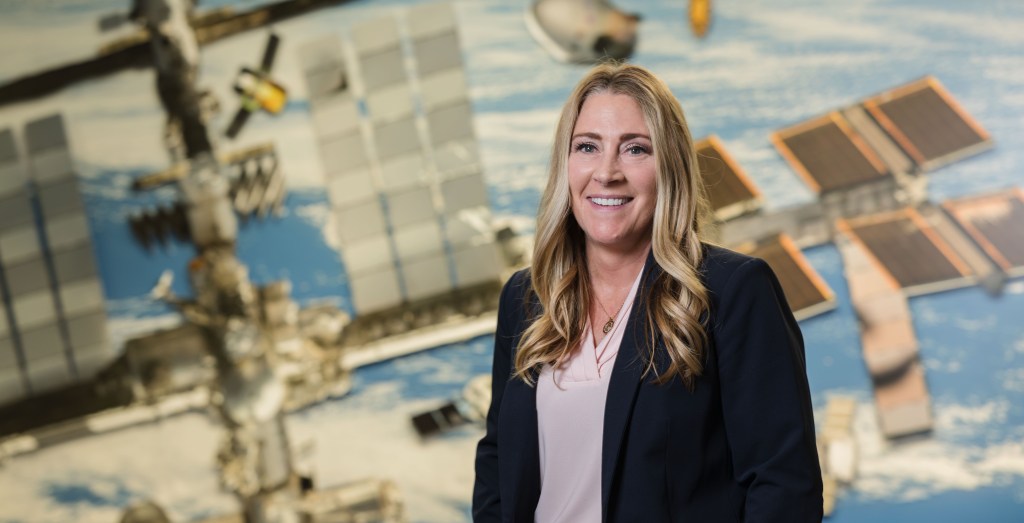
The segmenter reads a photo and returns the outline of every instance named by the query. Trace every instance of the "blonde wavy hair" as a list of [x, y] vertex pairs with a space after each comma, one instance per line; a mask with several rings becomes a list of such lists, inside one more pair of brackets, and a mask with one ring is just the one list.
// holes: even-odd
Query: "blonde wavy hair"
[[[540, 203], [531, 274], [532, 290], [541, 307], [520, 339], [515, 358], [515, 376], [533, 386], [537, 369], [563, 362], [581, 342], [591, 299], [583, 232], [572, 215], [567, 165], [573, 131], [583, 103], [591, 94], [606, 93], [629, 95], [640, 107], [651, 138], [656, 164], [657, 197], [653, 217], [651, 250], [662, 271], [649, 291], [635, 301], [647, 305], [646, 347], [639, 350], [646, 363], [644, 374], [654, 373], [658, 383], [666, 383], [678, 375], [689, 388], [702, 373], [707, 334], [701, 318], [708, 308], [708, 295], [698, 271], [703, 253], [698, 231], [708, 212], [695, 149], [682, 109], [666, 84], [646, 69], [635, 65], [607, 63], [594, 67], [578, 84], [561, 111], [551, 156], [548, 181]], [[657, 362], [668, 356], [668, 366], [659, 374]], [[659, 338], [668, 354], [655, 354]]]

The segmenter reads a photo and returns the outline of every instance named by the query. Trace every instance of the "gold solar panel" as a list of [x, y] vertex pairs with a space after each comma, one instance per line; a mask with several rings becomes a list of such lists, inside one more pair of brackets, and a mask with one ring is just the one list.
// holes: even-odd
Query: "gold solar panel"
[[711, 208], [719, 219], [723, 221], [760, 207], [760, 192], [742, 169], [725, 148], [717, 136], [712, 135], [697, 142], [696, 146], [699, 166]]
[[946, 210], [984, 251], [986, 255], [1005, 272], [1013, 276], [1024, 274], [1024, 190], [1016, 188], [991, 194], [963, 198], [946, 202], [942, 205]]
[[966, 112], [937, 79], [929, 77], [894, 88], [860, 102], [776, 132], [770, 137], [779, 152], [812, 189], [819, 193], [846, 189], [902, 173], [918, 174], [976, 153], [990, 147], [992, 143], [988, 133]]
[[883, 162], [837, 111], [827, 115], [777, 132], [772, 135], [772, 141], [782, 155], [814, 191], [821, 193], [869, 182], [890, 176]]
[[780, 234], [760, 241], [757, 245], [743, 250], [749, 254], [765, 260], [779, 279], [787, 301], [798, 319], [803, 319], [834, 308], [834, 294], [817, 272], [807, 261], [803, 254], [788, 235]]
[[879, 124], [902, 149], [923, 169], [929, 169], [949, 162], [988, 146], [991, 142], [988, 133], [967, 113], [935, 78], [927, 77], [921, 80], [890, 90], [864, 102], [864, 106]]
[[894, 279], [899, 286], [912, 295], [948, 287], [974, 275], [973, 271], [933, 229], [917, 211], [910, 207], [902, 210], [871, 215], [848, 220], [840, 220], [838, 224], [839, 229], [863, 244], [871, 254]]

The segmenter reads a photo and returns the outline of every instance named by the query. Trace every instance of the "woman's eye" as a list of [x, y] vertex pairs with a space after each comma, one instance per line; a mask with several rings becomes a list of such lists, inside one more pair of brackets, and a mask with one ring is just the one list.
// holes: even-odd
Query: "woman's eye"
[[649, 154], [650, 150], [646, 147], [641, 145], [632, 145], [627, 148], [627, 152], [633, 155]]
[[576, 145], [575, 148], [576, 151], [579, 152], [591, 153], [596, 151], [596, 147], [592, 143], [586, 142], [581, 142]]

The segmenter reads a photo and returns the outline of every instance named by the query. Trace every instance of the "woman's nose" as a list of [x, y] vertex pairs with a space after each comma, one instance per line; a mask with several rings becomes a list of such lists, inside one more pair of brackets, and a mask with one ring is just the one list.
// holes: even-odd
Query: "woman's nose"
[[618, 155], [612, 154], [607, 154], [602, 160], [594, 174], [593, 179], [602, 185], [607, 185], [623, 179], [623, 175], [621, 170], [621, 166], [619, 162]]

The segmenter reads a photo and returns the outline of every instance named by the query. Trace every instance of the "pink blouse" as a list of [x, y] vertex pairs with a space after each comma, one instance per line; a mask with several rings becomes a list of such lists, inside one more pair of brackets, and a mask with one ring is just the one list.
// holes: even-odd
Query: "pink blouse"
[[590, 323], [586, 325], [582, 342], [567, 362], [556, 369], [548, 365], [541, 371], [537, 384], [537, 408], [541, 485], [541, 494], [535, 513], [535, 521], [539, 523], [574, 522], [601, 522], [601, 471], [604, 415], [608, 384], [642, 274], [641, 270], [615, 319], [613, 329], [595, 346]]

